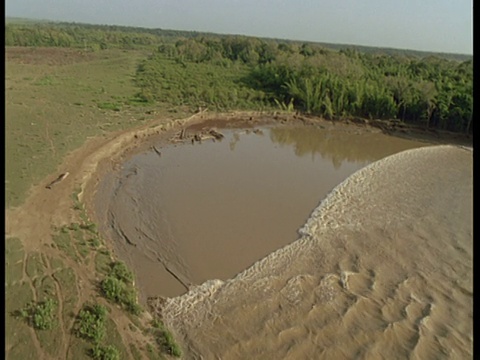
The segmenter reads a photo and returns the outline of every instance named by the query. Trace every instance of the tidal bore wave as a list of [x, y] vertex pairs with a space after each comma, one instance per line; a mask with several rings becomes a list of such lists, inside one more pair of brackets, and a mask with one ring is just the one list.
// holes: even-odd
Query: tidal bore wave
[[472, 358], [473, 338], [473, 184], [472, 151], [452, 146], [432, 146], [402, 152], [373, 163], [358, 171], [332, 190], [313, 212], [304, 226], [299, 231], [300, 239], [270, 254], [228, 281], [210, 280], [177, 297], [165, 299], [161, 311], [164, 321], [173, 331], [186, 351], [186, 358], [205, 359], [266, 359], [273, 358], [292, 359], [411, 358], [415, 359]]

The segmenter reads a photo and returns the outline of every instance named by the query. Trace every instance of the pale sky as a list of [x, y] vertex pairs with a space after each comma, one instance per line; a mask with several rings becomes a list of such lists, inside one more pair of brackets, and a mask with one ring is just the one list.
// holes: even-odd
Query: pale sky
[[190, 30], [223, 34], [234, 34], [272, 38], [417, 50], [448, 53], [473, 54], [473, 0], [267, 0], [5, 0], [6, 17], [21, 17], [59, 21], [132, 26], [178, 30]]

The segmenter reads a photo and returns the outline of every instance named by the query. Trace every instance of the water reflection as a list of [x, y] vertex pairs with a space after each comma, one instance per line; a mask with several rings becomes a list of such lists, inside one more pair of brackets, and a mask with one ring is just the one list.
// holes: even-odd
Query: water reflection
[[240, 135], [238, 133], [234, 133], [232, 136], [232, 138], [229, 144], [230, 150], [233, 151], [235, 150], [235, 147], [238, 142], [240, 139]]
[[[366, 133], [362, 134], [338, 130], [327, 130], [311, 126], [312, 127], [278, 127], [270, 129], [270, 138], [272, 142], [277, 143], [283, 146], [292, 146], [297, 156], [302, 157], [310, 154], [313, 160], [316, 155], [320, 155], [323, 159], [331, 161], [336, 170], [344, 163], [342, 162], [369, 163], [378, 160], [378, 159], [412, 147], [411, 143], [393, 137], [387, 141], [382, 137], [375, 133]], [[423, 146], [420, 142], [418, 145]]]

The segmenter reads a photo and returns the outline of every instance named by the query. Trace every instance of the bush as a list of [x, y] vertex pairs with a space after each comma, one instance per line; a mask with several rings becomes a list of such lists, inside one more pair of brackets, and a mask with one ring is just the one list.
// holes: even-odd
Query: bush
[[81, 230], [79, 229], [81, 228], [80, 224], [76, 223], [71, 223], [70, 228], [69, 226], [70, 230], [75, 231]]
[[167, 353], [176, 357], [180, 357], [182, 353], [180, 348], [178, 344], [174, 340], [173, 336], [168, 329], [166, 329], [162, 322], [155, 319], [152, 324], [155, 330], [154, 330], [158, 344], [159, 344], [163, 351]]
[[106, 331], [106, 327], [105, 325], [107, 313], [107, 309], [102, 305], [96, 304], [92, 306], [87, 305], [81, 310], [78, 316], [76, 328], [76, 335], [87, 340], [90, 340], [97, 344], [104, 338]]
[[109, 275], [102, 281], [101, 286], [103, 292], [106, 298], [115, 302], [120, 303], [122, 302], [123, 295], [125, 291], [125, 284], [121, 281], [114, 277]]
[[56, 303], [53, 299], [48, 299], [44, 302], [40, 303], [35, 306], [33, 313], [33, 325], [36, 329], [45, 330], [53, 328], [55, 322], [54, 319], [54, 313], [56, 309]]
[[111, 270], [110, 275], [114, 276], [115, 278], [128, 284], [133, 284], [133, 274], [127, 267], [123, 262], [118, 261], [111, 264]]
[[137, 315], [141, 313], [142, 309], [137, 302], [136, 290], [133, 286], [133, 281], [134, 277], [132, 273], [123, 262], [118, 261], [112, 263], [110, 266], [110, 270], [108, 275], [101, 283], [101, 289], [106, 298], [125, 307], [131, 314]]
[[93, 359], [98, 360], [119, 360], [120, 358], [120, 354], [117, 348], [111, 345], [106, 346], [102, 346], [96, 345], [92, 350], [92, 355]]
[[96, 224], [94, 223], [84, 223], [86, 224], [81, 224], [80, 227], [81, 228], [85, 230], [87, 230], [95, 234], [99, 233], [98, 232], [98, 228]]
[[55, 324], [55, 318], [56, 302], [52, 299], [47, 299], [46, 301], [35, 304], [36, 303], [30, 303], [24, 308], [20, 310], [16, 313], [19, 317], [26, 319], [30, 325], [39, 330], [48, 330], [53, 328]]
[[94, 248], [95, 248], [95, 249], [100, 247], [101, 246], [101, 242], [98, 237], [94, 237], [89, 240], [90, 245]]

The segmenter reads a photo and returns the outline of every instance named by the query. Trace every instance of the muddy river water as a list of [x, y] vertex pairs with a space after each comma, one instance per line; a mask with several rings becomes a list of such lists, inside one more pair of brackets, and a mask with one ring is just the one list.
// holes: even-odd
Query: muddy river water
[[106, 216], [108, 226], [104, 229], [113, 237], [117, 251], [135, 271], [143, 300], [152, 296], [175, 296], [185, 292], [192, 285], [198, 285], [210, 279], [227, 280], [268, 254], [296, 240], [300, 229], [318, 204], [334, 187], [356, 171], [374, 161], [403, 150], [426, 145], [424, 143], [390, 137], [378, 132], [364, 134], [342, 130], [335, 131], [309, 126], [273, 126], [250, 129], [222, 129], [223, 139], [216, 141], [212, 138], [198, 142], [165, 146], [155, 145], [160, 154], [153, 149], [136, 155], [124, 163], [119, 173], [109, 175], [102, 185], [111, 192], [101, 190], [98, 208], [102, 208]]
[[[439, 158], [424, 150], [422, 163], [416, 163], [409, 149], [434, 149], [430, 144], [388, 136], [379, 132], [361, 133], [352, 128], [328, 129], [310, 126], [262, 126], [254, 129], [218, 129], [225, 137], [220, 140], [206, 139], [179, 144], [158, 143], [148, 150], [129, 157], [119, 170], [107, 175], [99, 185], [96, 200], [97, 217], [101, 220], [101, 231], [113, 241], [117, 255], [134, 270], [142, 301], [155, 296], [167, 298], [164, 317], [187, 350], [187, 358], [243, 359], [248, 358], [323, 358], [327, 359], [372, 358], [464, 358], [471, 353], [472, 250], [471, 175], [469, 165], [471, 154], [450, 155], [448, 148]], [[451, 178], [439, 173], [445, 184], [439, 185], [432, 180], [443, 162], [457, 166]], [[443, 186], [456, 188], [458, 197], [437, 197]], [[409, 159], [395, 168], [393, 161], [377, 159]], [[417, 183], [423, 185], [421, 198], [414, 193]], [[455, 172], [466, 172], [458, 184]], [[452, 206], [452, 216], [446, 216], [448, 206]], [[379, 175], [389, 173], [388, 181]]]

